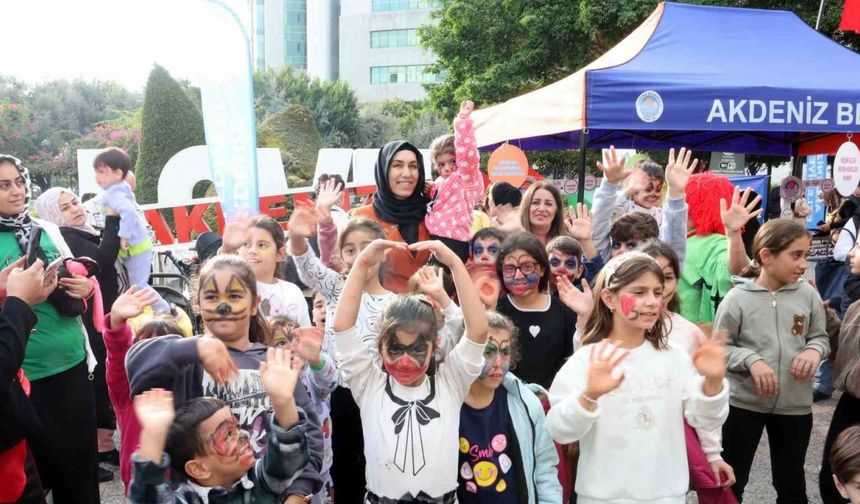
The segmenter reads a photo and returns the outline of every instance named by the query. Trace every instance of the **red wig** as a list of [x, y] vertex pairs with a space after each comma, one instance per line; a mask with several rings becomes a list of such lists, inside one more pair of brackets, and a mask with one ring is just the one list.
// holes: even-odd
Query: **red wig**
[[686, 201], [689, 207], [688, 214], [691, 226], [695, 228], [695, 235], [702, 236], [712, 234], [725, 234], [720, 214], [720, 200], [725, 199], [727, 203], [731, 202], [734, 190], [733, 186], [727, 177], [707, 172], [692, 174], [686, 189]]

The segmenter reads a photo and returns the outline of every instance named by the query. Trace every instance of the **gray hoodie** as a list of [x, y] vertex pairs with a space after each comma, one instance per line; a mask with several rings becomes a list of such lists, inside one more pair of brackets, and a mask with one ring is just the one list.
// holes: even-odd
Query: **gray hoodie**
[[[734, 277], [735, 284], [717, 308], [714, 328], [727, 330], [727, 375], [730, 385], [730, 405], [757, 412], [790, 415], [802, 415], [811, 413], [812, 397], [811, 379], [797, 381], [789, 374], [792, 362], [800, 352], [809, 348], [816, 349], [824, 360], [831, 350], [825, 328], [825, 314], [819, 293], [805, 281], [789, 284], [773, 292], [755, 283], [755, 279]], [[770, 397], [759, 395], [749, 369], [751, 365], [762, 359], [776, 372], [779, 382], [779, 393]]]

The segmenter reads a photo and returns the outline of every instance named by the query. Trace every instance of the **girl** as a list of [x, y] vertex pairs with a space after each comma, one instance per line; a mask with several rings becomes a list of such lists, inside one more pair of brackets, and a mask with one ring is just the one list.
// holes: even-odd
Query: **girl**
[[576, 314], [557, 298], [549, 295], [547, 291], [551, 269], [544, 247], [536, 237], [527, 233], [515, 233], [507, 237], [503, 243], [498, 264], [498, 270], [508, 294], [499, 298], [497, 311], [510, 318], [523, 336], [520, 340], [521, 359], [514, 374], [526, 382], [548, 387], [566, 359], [573, 353], [573, 337], [577, 320]]
[[[479, 374], [488, 329], [483, 307], [473, 288], [464, 265], [454, 253], [440, 242], [420, 242], [410, 245], [377, 239], [362, 251], [349, 274], [335, 313], [334, 325], [343, 376], [360, 408], [365, 438], [367, 489], [366, 502], [374, 504], [392, 499], [399, 502], [452, 503], [456, 501], [459, 412], [471, 384]], [[433, 253], [438, 261], [450, 268], [463, 312], [466, 335], [446, 357], [446, 362], [436, 370], [434, 354], [438, 347], [436, 313], [426, 301], [416, 296], [398, 296], [385, 311], [377, 344], [383, 365], [377, 365], [358, 335], [356, 323], [361, 294], [367, 279], [366, 271], [384, 260], [386, 255], [394, 248], [404, 251]]]
[[557, 474], [558, 454], [546, 427], [543, 407], [536, 394], [547, 394], [539, 385], [527, 385], [508, 371], [516, 365], [517, 329], [509, 319], [491, 310], [487, 314], [489, 337], [484, 353], [484, 364], [478, 379], [472, 383], [460, 412], [460, 439], [458, 503], [466, 504], [509, 502], [530, 503], [562, 503], [562, 490]]
[[[132, 336], [131, 326], [126, 321], [141, 315], [145, 307], [151, 306], [157, 299], [150, 289], [139, 290], [133, 285], [129, 290], [116, 299], [106, 320], [105, 329], [103, 333], [104, 345], [107, 349], [106, 370], [107, 386], [119, 423], [121, 441], [119, 459], [120, 474], [126, 493], [131, 480], [131, 456], [138, 446], [140, 430], [134, 411], [132, 399], [129, 390], [129, 382], [125, 367], [125, 357], [133, 343], [164, 335], [180, 334], [183, 330], [172, 318], [154, 318], [145, 324]], [[209, 344], [221, 346], [215, 339], [198, 339], [198, 348]]]
[[639, 501], [683, 504], [688, 487], [688, 471], [683, 422], [685, 418], [696, 428], [718, 429], [727, 414], [728, 386], [724, 381], [725, 365], [722, 346], [716, 342], [703, 345], [692, 360], [684, 351], [667, 345], [661, 312], [663, 284], [662, 271], [652, 258], [639, 252], [630, 252], [608, 262], [596, 279], [594, 294], [595, 309], [588, 321], [583, 342], [586, 346], [577, 351], [558, 373], [549, 392], [553, 406], [547, 417], [550, 432], [557, 443], [581, 442], [575, 489], [580, 502], [603, 503]]
[[[256, 277], [248, 263], [238, 256], [221, 254], [212, 258], [201, 268], [198, 291], [199, 307], [208, 333], [198, 337], [167, 336], [139, 342], [128, 351], [126, 364], [132, 396], [153, 388], [172, 389], [177, 406], [195, 397], [214, 396], [226, 401], [240, 421], [241, 428], [248, 431], [256, 455], [260, 456], [266, 444], [268, 425], [267, 414], [271, 414], [271, 405], [260, 381], [259, 365], [265, 359], [269, 337], [269, 327], [259, 308]], [[322, 465], [323, 444], [319, 420], [305, 386], [297, 385], [295, 395], [297, 403], [306, 413], [309, 421], [308, 438], [311, 462], [289, 489], [290, 503], [314, 496], [321, 487], [320, 469]]]
[[566, 234], [563, 218], [562, 198], [559, 189], [549, 181], [539, 181], [530, 186], [523, 197], [520, 212], [522, 228], [527, 232], [534, 234], [543, 246], [557, 236]]
[[[55, 503], [80, 502], [98, 502], [96, 406], [92, 384], [89, 377], [96, 365], [84, 327], [79, 317], [61, 314], [51, 301], [54, 296], [64, 295], [79, 303], [93, 293], [93, 284], [84, 276], [61, 279], [48, 300], [32, 307], [37, 319], [35, 331], [30, 334], [22, 366], [31, 386], [30, 400], [42, 425], [41, 434], [31, 445], [42, 483], [46, 489], [51, 489]], [[29, 238], [37, 227], [43, 228], [40, 244], [43, 253], [41, 259], [45, 266], [58, 257], [73, 257], [57, 226], [49, 222], [31, 218], [28, 209], [30, 190], [29, 172], [17, 158], [0, 154], [0, 266], [4, 267], [14, 263], [25, 254]]]
[[[333, 460], [331, 473], [338, 500], [351, 504], [363, 501], [366, 483], [364, 479], [364, 451], [359, 410], [348, 389], [339, 386], [331, 395], [331, 408], [332, 428], [332, 442]], [[325, 299], [326, 321], [332, 321], [345, 281], [343, 274], [328, 268], [319, 260], [308, 245], [308, 237], [313, 234], [316, 221], [312, 215], [298, 208], [290, 217], [290, 247], [301, 281], [319, 292]], [[357, 323], [360, 337], [365, 343], [372, 346], [379, 331], [379, 316], [395, 295], [382, 287], [379, 281], [379, 264], [367, 269], [367, 283], [361, 297]], [[340, 261], [346, 269], [345, 273], [351, 270], [359, 254], [373, 241], [382, 239], [386, 236], [379, 224], [369, 219], [357, 218], [350, 220], [340, 236], [339, 243]], [[322, 350], [330, 355], [337, 355], [332, 324], [326, 323]], [[323, 225], [326, 217], [324, 213], [319, 224]]]
[[[387, 144], [380, 150], [375, 167], [375, 179], [377, 190], [373, 195], [372, 204], [359, 207], [353, 211], [353, 217], [361, 217], [376, 221], [384, 231], [387, 239], [409, 244], [429, 239], [429, 233], [424, 221], [430, 199], [424, 194], [425, 174], [422, 155], [416, 147], [405, 141], [394, 141]], [[407, 281], [429, 258], [429, 253], [423, 251], [414, 254], [397, 248], [391, 250], [383, 266], [383, 283], [387, 289], [397, 293], [408, 292]]]
[[728, 374], [731, 385], [731, 409], [723, 430], [724, 459], [735, 469], [737, 481], [732, 490], [741, 501], [763, 428], [767, 429], [771, 452], [773, 479], [779, 502], [806, 502], [804, 463], [812, 425], [812, 392], [811, 379], [821, 359], [827, 356], [830, 348], [825, 328], [825, 314], [818, 292], [806, 282], [799, 282], [806, 270], [811, 239], [804, 226], [787, 219], [777, 219], [766, 222], [760, 229], [753, 243], [753, 259], [743, 273], [748, 280], [736, 284], [718, 306], [715, 326], [728, 334]]
[[[242, 243], [237, 252], [247, 261], [253, 271], [257, 282], [257, 289], [261, 297], [260, 308], [262, 315], [266, 317], [285, 316], [294, 320], [301, 327], [311, 326], [306, 299], [301, 291], [296, 285], [279, 278], [279, 266], [284, 261], [286, 252], [286, 242], [284, 232], [280, 225], [272, 217], [260, 216], [251, 220], [247, 228], [235, 225], [225, 229], [223, 252], [228, 253], [236, 252], [227, 244]], [[244, 235], [244, 242], [240, 239]]]

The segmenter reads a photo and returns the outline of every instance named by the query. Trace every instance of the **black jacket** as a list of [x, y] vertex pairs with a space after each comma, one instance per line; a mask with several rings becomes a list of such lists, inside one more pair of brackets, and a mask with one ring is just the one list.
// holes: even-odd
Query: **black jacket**
[[40, 430], [41, 422], [22, 387], [17, 374], [23, 363], [26, 346], [30, 335], [36, 324], [36, 317], [31, 308], [21, 299], [11, 297], [6, 299], [0, 312], [0, 453], [12, 448], [24, 438], [32, 436]]
[[[96, 276], [100, 286], [105, 313], [100, 315], [102, 316], [109, 312], [119, 293], [119, 282], [117, 277], [116, 262], [120, 249], [120, 239], [118, 235], [120, 218], [116, 216], [106, 216], [105, 221], [105, 227], [101, 237], [92, 234], [75, 228], [61, 226], [60, 231], [70, 250], [75, 257], [88, 257], [96, 261], [100, 267], [100, 271]], [[97, 334], [93, 324], [93, 303], [88, 303], [86, 313], [82, 317], [87, 330], [90, 335]]]

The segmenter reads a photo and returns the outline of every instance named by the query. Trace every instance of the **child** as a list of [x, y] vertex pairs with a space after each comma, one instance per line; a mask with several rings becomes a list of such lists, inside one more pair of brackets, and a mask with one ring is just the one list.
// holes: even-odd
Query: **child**
[[240, 237], [244, 235], [244, 241], [238, 252], [248, 263], [253, 271], [257, 282], [257, 288], [261, 298], [260, 309], [264, 317], [285, 316], [293, 320], [301, 327], [311, 326], [307, 303], [301, 290], [294, 284], [280, 278], [280, 266], [286, 256], [286, 241], [283, 229], [275, 220], [267, 216], [260, 216], [250, 220], [247, 228], [238, 223], [225, 229], [223, 252], [231, 253], [236, 251], [229, 244], [240, 242]]
[[[146, 222], [137, 212], [137, 205], [132, 187], [125, 181], [131, 167], [130, 156], [120, 149], [111, 147], [101, 152], [93, 162], [97, 183], [104, 191], [101, 201], [103, 205], [111, 209], [119, 215], [120, 219], [119, 235], [121, 239], [121, 248], [119, 257], [128, 274], [128, 281], [133, 285], [148, 286], [153, 254], [153, 243], [147, 232]], [[153, 306], [155, 313], [164, 314], [170, 313], [170, 306], [159, 295]]]
[[582, 275], [584, 270], [584, 265], [580, 262], [582, 258], [582, 248], [577, 240], [569, 236], [562, 235], [551, 240], [546, 247], [550, 268], [549, 287], [551, 292], [555, 292], [557, 279], [563, 277], [574, 283], [578, 281]]
[[766, 427], [771, 444], [773, 482], [779, 501], [806, 502], [804, 462], [812, 426], [812, 379], [819, 362], [829, 354], [829, 344], [825, 328], [825, 316], [821, 301], [815, 288], [801, 280], [805, 271], [811, 240], [805, 227], [785, 218], [767, 221], [760, 229], [753, 244], [753, 260], [743, 273], [746, 278], [730, 290], [717, 310], [715, 326], [728, 334], [728, 375], [731, 386], [730, 413], [723, 427], [723, 457], [735, 470], [737, 481], [732, 489], [740, 502], [762, 432]]
[[630, 239], [637, 237], [642, 241], [657, 238], [671, 246], [676, 252], [682, 265], [685, 257], [687, 230], [687, 205], [685, 197], [686, 186], [699, 161], [690, 162], [691, 152], [682, 147], [676, 161], [674, 149], [670, 149], [668, 162], [665, 172], [665, 180], [669, 187], [668, 194], [663, 209], [663, 220], [659, 224], [650, 213], [633, 211], [632, 214], [644, 214], [656, 224], [659, 234], [636, 232], [630, 232], [629, 238], [611, 234], [610, 229], [612, 222], [612, 211], [619, 185], [632, 171], [625, 171], [623, 159], [619, 159], [614, 148], [610, 146], [610, 152], [605, 159], [606, 165], [598, 161], [597, 166], [604, 174], [603, 182], [595, 192], [592, 210], [594, 217], [594, 241], [596, 249], [605, 261], [619, 254], [618, 250]]
[[830, 462], [833, 472], [832, 477], [837, 489], [842, 497], [849, 500], [851, 504], [860, 504], [860, 426], [855, 426], [845, 429], [837, 438], [830, 453]]
[[468, 256], [468, 245], [472, 232], [472, 208], [483, 197], [484, 187], [483, 178], [479, 170], [480, 160], [470, 115], [474, 106], [471, 101], [463, 101], [454, 123], [455, 136], [448, 135], [435, 139], [431, 145], [431, 152], [434, 168], [440, 175], [436, 182], [434, 201], [431, 204], [425, 218], [425, 223], [431, 237], [444, 241], [464, 262]]
[[469, 258], [473, 264], [488, 264], [495, 265], [501, 248], [501, 244], [507, 234], [495, 228], [490, 227], [479, 230], [472, 237], [469, 243]]
[[509, 319], [491, 310], [487, 315], [489, 327], [489, 337], [484, 353], [484, 364], [478, 379], [472, 383], [460, 412], [460, 438], [458, 503], [466, 504], [508, 502], [549, 503], [562, 503], [562, 490], [557, 474], [558, 454], [546, 427], [543, 407], [536, 394], [546, 395], [546, 391], [538, 385], [525, 384], [508, 371], [516, 365], [517, 329]]
[[577, 319], [576, 314], [561, 301], [546, 292], [551, 271], [545, 248], [535, 236], [527, 233], [515, 233], [508, 236], [503, 243], [498, 264], [498, 270], [508, 294], [499, 299], [497, 311], [512, 320], [522, 335], [519, 350], [522, 357], [514, 374], [527, 383], [535, 383], [547, 388], [566, 359], [573, 353], [573, 337]]
[[409, 285], [410, 293], [422, 295], [430, 302], [437, 314], [437, 322], [439, 329], [438, 337], [440, 341], [439, 348], [442, 359], [457, 344], [462, 335], [463, 314], [456, 302], [451, 298], [457, 294], [451, 276], [439, 266], [424, 266], [410, 278]]
[[[239, 419], [240, 426], [251, 434], [251, 446], [259, 457], [265, 450], [268, 437], [268, 416], [273, 408], [262, 386], [259, 368], [265, 358], [270, 337], [269, 327], [259, 308], [256, 277], [245, 260], [235, 255], [221, 254], [210, 259], [201, 269], [197, 295], [207, 334], [192, 338], [166, 336], [139, 342], [129, 350], [126, 361], [131, 393], [135, 395], [152, 388], [165, 388], [173, 391], [177, 406], [200, 396], [215, 396], [225, 401]], [[324, 452], [320, 423], [307, 390], [300, 382], [294, 393], [299, 407], [307, 414], [311, 462], [290, 488], [289, 493], [298, 497], [308, 497], [317, 493], [321, 487], [320, 469]]]
[[594, 300], [595, 307], [587, 323], [584, 344], [561, 368], [550, 389], [551, 408], [547, 418], [550, 432], [557, 443], [581, 442], [575, 489], [579, 500], [597, 503], [645, 502], [684, 503], [688, 485], [688, 466], [683, 422], [685, 418], [696, 428], [717, 429], [725, 419], [728, 398], [723, 347], [716, 341], [703, 345], [692, 359], [682, 350], [667, 345], [664, 324], [661, 314], [663, 282], [662, 271], [654, 259], [639, 252], [630, 252], [607, 263], [595, 281]]
[[663, 211], [658, 205], [662, 196], [662, 192], [665, 180], [664, 168], [652, 160], [646, 160], [632, 169], [630, 175], [625, 181], [626, 189], [616, 196], [614, 217], [636, 211], [648, 213], [657, 221], [658, 225], [662, 223], [663, 217]]
[[[140, 430], [132, 405], [132, 398], [129, 392], [129, 382], [125, 367], [125, 358], [133, 343], [159, 336], [182, 334], [183, 330], [173, 318], [156, 317], [143, 324], [132, 336], [132, 329], [127, 320], [140, 316], [155, 299], [154, 292], [148, 289], [138, 290], [136, 286], [132, 287], [116, 299], [106, 320], [103, 336], [107, 352], [106, 365], [106, 376], [109, 396], [115, 410], [120, 430], [120, 455], [119, 462], [121, 479], [127, 494], [131, 478], [131, 457], [138, 445]], [[198, 339], [198, 352], [201, 346], [218, 343], [214, 340]]]
[[[463, 263], [453, 252], [438, 241], [418, 242], [408, 246], [400, 242], [375, 240], [362, 251], [349, 274], [335, 313], [334, 329], [341, 358], [340, 363], [343, 376], [360, 408], [365, 440], [364, 446], [367, 463], [367, 502], [421, 502], [452, 503], [456, 501], [459, 412], [471, 384], [479, 374], [488, 331], [486, 316]], [[412, 295], [399, 296], [386, 308], [377, 344], [383, 367], [378, 366], [358, 336], [356, 324], [361, 294], [366, 282], [366, 271], [383, 261], [389, 250], [396, 247], [412, 251], [428, 251], [451, 270], [464, 317], [466, 335], [447, 355], [445, 363], [436, 369], [433, 356], [438, 347], [436, 314], [430, 305], [420, 298]]]
[[[260, 364], [260, 379], [274, 410], [273, 418], [269, 414], [265, 420], [268, 425], [267, 450], [260, 460], [256, 461], [248, 433], [240, 429], [238, 422], [230, 408], [222, 400], [210, 397], [195, 398], [174, 410], [172, 393], [161, 389], [148, 390], [134, 399], [135, 411], [141, 426], [140, 448], [134, 456], [134, 477], [129, 492], [129, 501], [133, 503], [170, 502], [189, 504], [217, 502], [281, 503], [284, 494], [309, 462], [308, 443], [306, 438], [307, 418], [297, 406], [293, 395], [300, 369], [287, 349], [268, 349], [266, 361]], [[188, 479], [173, 489], [168, 487], [167, 469]]]

